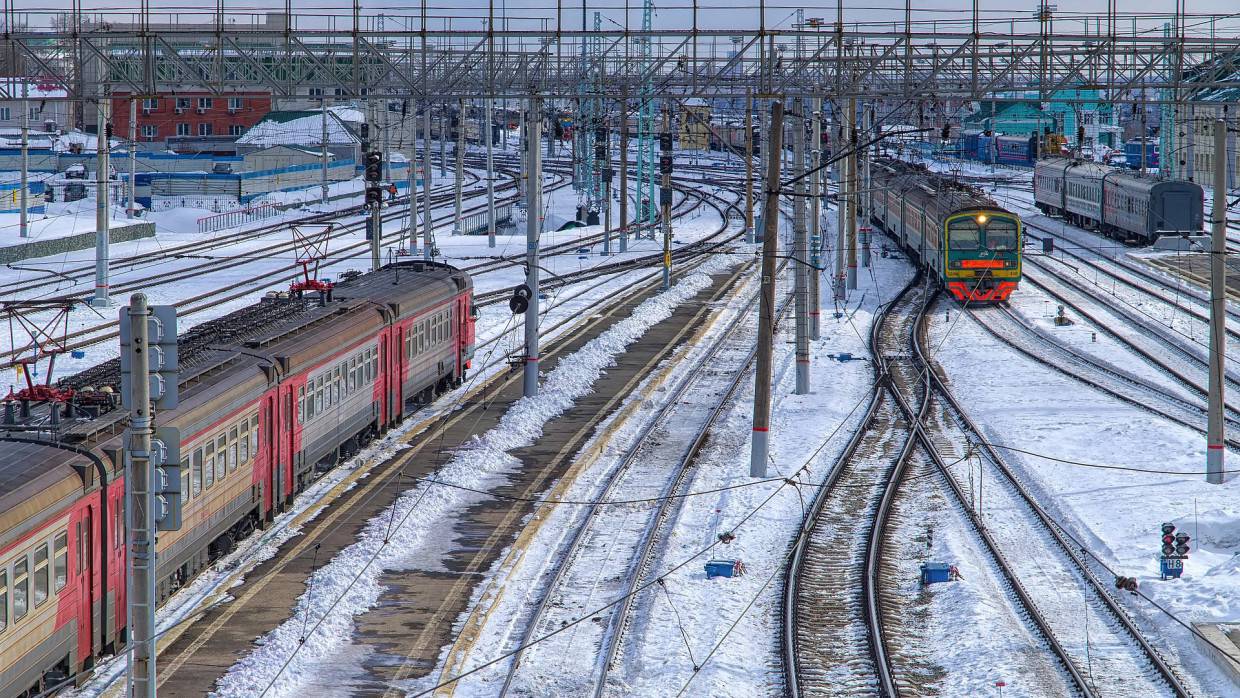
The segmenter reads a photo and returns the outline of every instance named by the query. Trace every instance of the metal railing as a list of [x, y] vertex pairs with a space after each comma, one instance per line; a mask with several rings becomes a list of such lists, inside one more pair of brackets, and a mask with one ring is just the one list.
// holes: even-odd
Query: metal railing
[[[461, 233], [467, 235], [486, 234], [488, 224], [488, 212], [484, 210], [467, 216], [462, 219]], [[495, 219], [497, 227], [512, 221], [512, 203], [495, 206]]]
[[265, 203], [249, 207], [206, 216], [197, 220], [199, 233], [213, 232], [276, 216], [281, 212], [275, 204]]

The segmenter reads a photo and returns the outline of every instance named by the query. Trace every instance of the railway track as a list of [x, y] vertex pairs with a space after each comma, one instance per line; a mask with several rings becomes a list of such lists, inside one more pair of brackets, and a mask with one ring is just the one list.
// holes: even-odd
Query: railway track
[[[545, 589], [526, 624], [518, 646], [527, 646], [533, 639], [550, 633], [599, 600], [626, 597], [631, 600], [633, 592], [644, 580], [676, 503], [668, 498], [680, 493], [712, 428], [744, 379], [755, 355], [753, 328], [742, 325], [753, 309], [756, 296], [752, 295], [691, 368], [662, 399], [663, 405], [638, 433], [594, 498], [604, 500], [626, 497], [655, 497], [655, 501], [595, 510], [578, 526], [565, 546], [556, 554], [557, 568], [541, 587]], [[579, 625], [574, 632], [558, 635], [529, 649], [528, 659], [542, 663], [564, 653], [580, 653], [587, 645], [595, 658], [590, 674], [573, 676], [574, 693], [602, 696], [608, 688], [607, 678], [616, 661], [631, 605], [624, 601], [603, 613], [597, 622]], [[528, 655], [518, 651], [510, 665], [499, 695], [509, 695]], [[528, 669], [523, 687], [512, 692], [536, 695], [537, 687], [554, 678]], [[722, 371], [719, 365], [736, 366]], [[615, 562], [627, 559], [623, 568]]]
[[[197, 657], [219, 651], [226, 655], [248, 646], [253, 638], [273, 626], [263, 624], [287, 617], [287, 607], [304, 588], [304, 577], [309, 574], [307, 548], [341, 549], [352, 541], [354, 529], [347, 522], [363, 520], [393, 501], [411, 485], [406, 480], [410, 470], [429, 475], [443, 458], [450, 457], [452, 448], [443, 449], [444, 440], [466, 442], [488, 421], [496, 419], [505, 411], [497, 404], [501, 392], [520, 385], [520, 374], [500, 372], [472, 390], [475, 396], [459, 404], [460, 409], [430, 410], [414, 417], [406, 443], [413, 444], [408, 451], [397, 450], [384, 462], [354, 471], [319, 500], [309, 504], [311, 511], [331, 506], [331, 510], [317, 520], [292, 522], [308, 529], [304, 536], [291, 542], [281, 554], [254, 570], [252, 565], [219, 580], [200, 606], [209, 621], [191, 632], [189, 623], [177, 624], [160, 648], [168, 657], [161, 661], [161, 682], [169, 690], [199, 690], [205, 683]], [[657, 287], [662, 273], [649, 274], [593, 307], [589, 314], [567, 318], [543, 329], [545, 334], [556, 336], [546, 343], [543, 357], [552, 360], [580, 345]], [[695, 270], [720, 245], [733, 238], [725, 214], [718, 230], [700, 243], [685, 246], [680, 264], [673, 270], [676, 279]], [[449, 630], [456, 615], [449, 606], [442, 606], [433, 624], [436, 632]], [[480, 559], [497, 552], [507, 541], [497, 530], [494, 545], [473, 551]], [[736, 203], [716, 195], [705, 195], [706, 204], [722, 210]], [[611, 269], [594, 287], [610, 283], [615, 273], [638, 268], [645, 258], [625, 268]], [[501, 342], [505, 334], [501, 333], [480, 344], [479, 363], [486, 361], [482, 348]], [[586, 291], [575, 287], [570, 295], [553, 297], [550, 308]], [[466, 597], [450, 596], [451, 603], [465, 603], [469, 584], [456, 589]], [[477, 368], [482, 372], [504, 362], [502, 357]], [[536, 488], [549, 474], [540, 475], [527, 485]], [[215, 605], [226, 597], [235, 597], [233, 604]], [[706, 313], [706, 307], [692, 306], [693, 314]], [[401, 671], [416, 671], [419, 664], [408, 664]], [[579, 280], [595, 270], [584, 270], [572, 280]], [[232, 661], [213, 665], [225, 670]], [[229, 639], [213, 644], [222, 634]], [[412, 460], [425, 449], [425, 457]], [[197, 621], [201, 616], [191, 614], [188, 618]]]
[[[784, 600], [784, 670], [790, 695], [919, 695], [932, 688], [933, 670], [926, 668], [915, 647], [921, 637], [901, 638], [898, 634], [908, 621], [899, 596], [886, 589], [883, 558], [896, 543], [887, 538], [890, 512], [909, 494], [900, 484], [909, 465], [927, 457], [939, 474], [1001, 583], [1018, 617], [1023, 618], [1066, 676], [1068, 691], [1085, 696], [1097, 696], [1072, 655], [1073, 646], [1062, 642], [1051, 617], [1038, 605], [1047, 603], [1023, 584], [1021, 574], [1002, 552], [1004, 548], [972, 511], [968, 499], [949, 472], [958, 450], [944, 431], [941, 414], [944, 387], [931, 376], [922, 354], [926, 309], [935, 295], [915, 280], [885, 309], [872, 330], [871, 339], [877, 382], [866, 420], [854, 436], [815, 501], [788, 567]], [[842, 550], [835, 536], [841, 528], [856, 530], [859, 524], [866, 533], [865, 551]], [[822, 614], [823, 609], [843, 609], [842, 614]]]
[[[782, 642], [787, 694], [796, 697], [816, 695], [895, 695], [896, 680], [880, 608], [877, 573], [886, 513], [890, 509], [891, 495], [914, 445], [913, 430], [890, 393], [879, 384], [890, 376], [890, 342], [899, 340], [900, 325], [909, 321], [913, 307], [921, 301], [909, 286], [876, 316], [869, 339], [876, 382], [865, 416], [816, 495], [788, 563], [782, 602], [783, 622]], [[833, 538], [841, 529], [850, 531], [865, 544], [842, 546]]]
[[[274, 270], [268, 270], [175, 302], [179, 316], [184, 317], [215, 309], [221, 305], [240, 299], [276, 284], [290, 282], [301, 277], [300, 267], [293, 264]], [[67, 333], [67, 350], [81, 350], [118, 337], [118, 320], [108, 320], [102, 323]], [[252, 251], [201, 266], [193, 270], [161, 277], [161, 282], [168, 283], [184, 280], [251, 263], [255, 258]], [[525, 255], [512, 255], [493, 258], [464, 268], [472, 274], [479, 275], [522, 264]], [[599, 233], [563, 243], [546, 246], [540, 254], [545, 257], [568, 253], [584, 246], [588, 247], [602, 240], [603, 234]], [[321, 270], [350, 262], [353, 254], [369, 247], [369, 242], [363, 241], [332, 250], [328, 258], [319, 265]], [[12, 367], [14, 359], [30, 349], [29, 344], [0, 353], [1, 368]], [[690, 190], [682, 193], [674, 214], [683, 215], [684, 207], [696, 200], [701, 201], [704, 195]], [[148, 290], [148, 281], [142, 280], [113, 286], [113, 291]], [[398, 242], [404, 234], [403, 230], [383, 234], [385, 240]], [[559, 178], [552, 188], [558, 188], [568, 185], [564, 174], [556, 173]], [[280, 250], [292, 250], [292, 243], [282, 243]], [[407, 213], [393, 213], [392, 219], [403, 218]], [[482, 210], [486, 206], [476, 206], [466, 211]], [[447, 214], [438, 221], [448, 220], [452, 214]], [[345, 232], [361, 224], [348, 227]]]
[[[922, 334], [917, 334], [913, 352], [918, 364], [929, 380], [931, 409], [922, 433], [934, 433], [933, 441], [947, 446], [959, 453], [976, 453], [989, 474], [981, 505], [984, 517], [969, 505], [958, 475], [947, 466], [941, 447], [926, 446], [960, 505], [964, 505], [993, 550], [1015, 551], [1005, 564], [1017, 580], [1021, 579], [1031, 603], [1064, 653], [1079, 690], [1086, 695], [1187, 696], [1191, 694], [1178, 674], [1149, 642], [1084, 557], [1084, 547], [1053, 520], [981, 432], [952, 393], [941, 368], [932, 362]], [[1089, 635], [1084, 634], [1082, 624], [1087, 624]]]
[[[1191, 399], [1174, 394], [1165, 387], [1060, 341], [1029, 324], [1008, 307], [998, 307], [984, 311], [970, 310], [970, 317], [984, 330], [1003, 344], [1050, 369], [1127, 403], [1163, 418], [1204, 434], [1205, 402], [1201, 399]], [[1240, 421], [1233, 412], [1225, 415], [1229, 429], [1240, 429]], [[1226, 443], [1240, 450], [1240, 440], [1228, 438]], [[1048, 352], [1061, 360], [1048, 361]]]

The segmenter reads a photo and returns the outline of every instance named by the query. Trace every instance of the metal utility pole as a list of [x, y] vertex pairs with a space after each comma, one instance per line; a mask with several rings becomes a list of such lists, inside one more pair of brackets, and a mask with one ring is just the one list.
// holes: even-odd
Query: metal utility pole
[[1226, 279], [1225, 257], [1226, 253], [1227, 183], [1227, 129], [1225, 120], [1219, 119], [1214, 122], [1214, 158], [1213, 189], [1211, 275], [1210, 355], [1208, 406], [1207, 483], [1222, 484], [1224, 480], [1225, 443], [1224, 424], [1224, 367], [1226, 343], [1225, 327]]
[[136, 190], [135, 180], [136, 174], [137, 134], [137, 99], [132, 97], [130, 101], [129, 138], [129, 174], [127, 190], [127, 215], [132, 219], [136, 214], [136, 204], [135, 200]]
[[809, 394], [810, 380], [808, 297], [809, 274], [806, 217], [806, 179], [802, 176], [806, 170], [806, 124], [803, 99], [797, 99], [794, 103], [795, 117], [792, 130], [793, 142], [793, 173], [800, 178], [795, 184], [793, 206], [794, 211], [793, 240], [794, 256], [793, 260], [794, 274], [795, 350], [796, 372], [795, 395]]
[[[820, 340], [820, 299], [819, 278], [820, 274], [822, 238], [820, 226], [820, 177], [818, 172], [813, 172], [809, 177], [809, 256], [811, 268], [807, 269], [809, 277], [808, 291], [809, 309], [809, 339], [815, 341]], [[814, 97], [811, 101], [812, 116], [811, 129], [810, 168], [817, 168], [822, 160], [821, 139], [822, 127], [821, 118], [822, 98]]]
[[128, 616], [132, 631], [132, 647], [133, 659], [130, 665], [131, 696], [155, 696], [156, 683], [154, 642], [155, 594], [154, 524], [149, 485], [151, 479], [149, 458], [152, 425], [149, 388], [148, 313], [147, 300], [144, 294], [133, 294], [128, 308], [132, 338], [127, 350], [132, 374], [129, 437], [129, 470], [126, 474], [130, 533], [131, 585], [129, 593]]
[[540, 140], [541, 112], [539, 98], [531, 96], [529, 109], [527, 113], [525, 147], [528, 203], [527, 210], [527, 275], [526, 284], [530, 290], [529, 304], [525, 314], [525, 361], [523, 381], [523, 395], [528, 398], [537, 395], [539, 386], [539, 338], [538, 331], [539, 309], [539, 255], [541, 180], [541, 145]]
[[671, 222], [671, 212], [672, 194], [671, 185], [672, 157], [671, 110], [670, 105], [665, 105], [664, 110], [663, 128], [661, 135], [661, 149], [660, 168], [662, 172], [661, 178], [660, 197], [663, 234], [663, 263], [662, 286], [663, 291], [670, 289], [672, 227]]
[[461, 227], [463, 212], [463, 195], [462, 188], [464, 148], [465, 143], [464, 134], [464, 116], [465, 106], [464, 99], [458, 99], [457, 134], [455, 150], [454, 210], [455, 214], [454, 235], [460, 235], [463, 231]]
[[619, 252], [624, 254], [627, 250], [628, 234], [628, 145], [628, 112], [627, 89], [622, 89], [621, 103], [618, 111], [620, 122], [619, 154], [620, 166], [619, 170], [620, 186], [619, 219]]
[[771, 107], [770, 127], [767, 131], [767, 172], [763, 214], [763, 252], [761, 274], [759, 329], [757, 353], [750, 472], [751, 477], [766, 478], [769, 447], [769, 439], [775, 297], [776, 265], [780, 186], [780, 158], [783, 115], [783, 104], [775, 100]]
[[127, 611], [132, 634], [131, 643], [132, 660], [129, 666], [130, 696], [156, 696], [155, 650], [154, 641], [156, 591], [155, 587], [154, 512], [151, 506], [150, 485], [152, 479], [150, 469], [151, 435], [153, 424], [151, 412], [148, 325], [149, 312], [145, 294], [132, 295], [128, 310], [131, 335], [130, 346], [126, 348], [131, 376], [129, 442], [129, 466], [126, 473], [129, 536], [130, 582]]
[[488, 247], [492, 248], [496, 247], [496, 220], [493, 169], [493, 115], [492, 111], [493, 99], [489, 97], [486, 100], [485, 125], [486, 157], [487, 198], [488, 224], [487, 222]]
[[178, 401], [177, 317], [174, 306], [149, 306], [145, 294], [133, 294], [128, 306], [120, 311], [119, 323], [122, 405], [130, 411], [124, 466], [128, 541], [127, 570], [129, 591], [126, 608], [131, 640], [128, 667], [130, 696], [152, 698], [156, 695], [156, 670], [155, 623], [157, 554], [155, 549], [156, 531], [173, 531], [181, 529], [183, 504], [181, 497], [180, 438], [177, 428], [155, 427], [154, 410], [176, 408]]
[[[23, 78], [22, 86], [21, 117], [21, 127], [20, 132], [21, 140], [20, 191], [19, 195], [20, 204], [19, 237], [24, 238], [29, 237], [28, 212], [28, 172], [29, 168], [28, 131], [29, 108], [27, 99], [28, 93], [28, 79]], [[131, 134], [133, 128], [131, 111]]]
[[856, 103], [855, 98], [850, 98], [848, 102], [849, 106], [849, 150], [847, 171], [845, 176], [848, 182], [849, 195], [847, 201], [848, 247], [847, 290], [855, 290], [857, 286], [857, 163], [856, 147], [858, 142], [858, 137], [855, 119]]
[[432, 180], [431, 143], [431, 123], [430, 104], [428, 103], [424, 106], [423, 121], [423, 130], [424, 134], [423, 145], [424, 165], [422, 194], [423, 192], [423, 250], [424, 258], [428, 260], [433, 257], [433, 232], [431, 196], [430, 192]]
[[109, 208], [108, 198], [109, 166], [108, 157], [109, 149], [107, 133], [110, 102], [106, 97], [98, 100], [97, 115], [97, 150], [96, 265], [95, 292], [90, 304], [95, 307], [103, 307], [109, 305]]
[[326, 100], [321, 100], [321, 146], [320, 150], [321, 164], [321, 204], [326, 205], [329, 201], [329, 164], [327, 107]]
[[746, 165], [745, 214], [746, 244], [754, 244], [756, 239], [754, 227], [754, 179], [753, 156], [753, 130], [752, 115], [754, 104], [752, 90], [747, 90], [745, 111]]

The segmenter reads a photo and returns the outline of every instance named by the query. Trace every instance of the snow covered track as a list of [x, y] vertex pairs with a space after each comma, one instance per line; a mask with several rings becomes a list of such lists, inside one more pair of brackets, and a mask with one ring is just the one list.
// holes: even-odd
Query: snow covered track
[[[890, 664], [873, 573], [877, 570], [883, 530], [882, 512], [890, 507], [889, 494], [913, 446], [912, 431], [886, 390], [876, 386], [867, 413], [820, 490], [800, 534], [788, 568], [783, 605], [784, 616], [783, 653], [788, 694], [795, 697], [817, 695], [896, 695], [895, 682]], [[880, 383], [888, 374], [887, 354], [892, 350], [888, 343], [900, 334], [887, 329], [913, 316], [921, 296], [909, 286], [875, 319], [870, 341], [876, 376]], [[860, 534], [867, 545], [842, 545], [834, 538], [840, 530]]]
[[[515, 654], [499, 694], [537, 695], [552, 686], [569, 694], [602, 696], [608, 689], [607, 676], [615, 668], [634, 588], [640, 585], [659, 540], [658, 529], [678, 503], [675, 499], [715, 423], [746, 376], [755, 354], [753, 327], [743, 323], [752, 310], [756, 296], [751, 296], [696, 363], [681, 377], [669, 393], [661, 396], [662, 406], [640, 430], [607, 477], [595, 500], [650, 499], [620, 506], [594, 508], [555, 557], [560, 561], [542, 587], [546, 589], [527, 621], [520, 642], [521, 648], [561, 627], [601, 601], [623, 597], [627, 600], [569, 631]], [[592, 662], [557, 663], [554, 657], [594, 657]], [[594, 668], [589, 673], [579, 673], [582, 665], [588, 663]], [[564, 676], [548, 670], [555, 666], [567, 670]]]
[[[1078, 552], [1079, 546], [1050, 518], [970, 420], [930, 359], [920, 332], [913, 350], [930, 381], [932, 409], [929, 420], [919, 427], [920, 436], [960, 505], [964, 508], [1023, 603], [1073, 677], [1076, 688], [1085, 696], [1189, 696], [1178, 676], [1149, 643]], [[941, 450], [980, 454], [981, 464], [990, 471], [978, 508], [974, 506]]]

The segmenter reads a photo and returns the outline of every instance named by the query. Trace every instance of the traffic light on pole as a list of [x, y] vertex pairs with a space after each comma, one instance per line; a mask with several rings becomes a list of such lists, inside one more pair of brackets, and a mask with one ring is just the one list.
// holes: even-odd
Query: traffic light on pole
[[1175, 553], [1182, 557], [1187, 557], [1190, 548], [1189, 546], [1190, 536], [1183, 532], [1181, 532], [1175, 535]]
[[371, 185], [366, 187], [365, 192], [365, 204], [368, 206], [379, 206], [382, 202], [383, 192], [382, 187]]
[[176, 531], [182, 527], [183, 494], [185, 490], [182, 479], [188, 475], [183, 471], [180, 453], [180, 432], [175, 427], [156, 427], [154, 436], [151, 441], [150, 462], [151, 472], [154, 479], [152, 490], [154, 498], [154, 515], [157, 531]]
[[659, 159], [660, 173], [663, 174], [668, 175], [672, 174], [673, 168], [673, 160], [671, 154], [662, 154]]
[[383, 156], [380, 150], [366, 152], [364, 166], [365, 173], [364, 177], [366, 182], [379, 182], [382, 180], [383, 168]]
[[661, 151], [668, 152], [672, 151], [673, 141], [671, 133], [662, 133], [660, 136], [660, 141]]
[[1163, 556], [1170, 556], [1175, 554], [1175, 537], [1174, 533], [1176, 527], [1170, 523], [1164, 523], [1161, 528], [1162, 532], [1162, 547], [1161, 551]]

